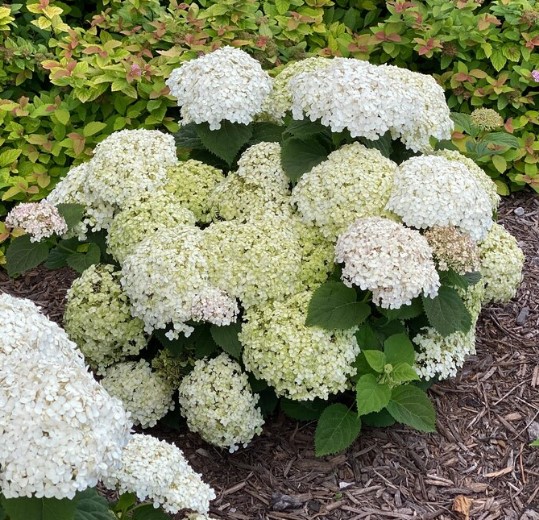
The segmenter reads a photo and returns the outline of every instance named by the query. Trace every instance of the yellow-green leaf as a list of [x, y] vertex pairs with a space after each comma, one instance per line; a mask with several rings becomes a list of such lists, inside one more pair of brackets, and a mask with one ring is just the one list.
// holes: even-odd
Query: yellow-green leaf
[[101, 122], [94, 121], [89, 123], [84, 127], [83, 132], [84, 137], [88, 137], [94, 135], [102, 130], [107, 126], [105, 123]]
[[55, 116], [59, 122], [65, 126], [66, 125], [67, 125], [70, 119], [70, 114], [68, 110], [59, 108], [54, 112]]

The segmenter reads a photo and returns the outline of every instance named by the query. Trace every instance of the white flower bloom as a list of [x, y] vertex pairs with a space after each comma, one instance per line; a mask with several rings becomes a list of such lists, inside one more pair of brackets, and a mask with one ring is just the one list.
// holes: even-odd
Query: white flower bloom
[[220, 326], [226, 326], [236, 321], [239, 310], [236, 300], [231, 298], [222, 290], [212, 287], [207, 287], [194, 297], [191, 313], [193, 320], [208, 322]]
[[194, 214], [175, 198], [175, 195], [164, 191], [159, 191], [141, 200], [135, 199], [132, 204], [127, 204], [125, 208], [116, 215], [112, 221], [107, 237], [108, 250], [121, 265], [126, 257], [133, 252], [137, 245], [157, 230], [167, 228], [172, 228], [183, 225], [194, 226], [196, 221]]
[[131, 317], [128, 298], [122, 289], [119, 281], [120, 275], [112, 265], [92, 265], [73, 283], [67, 294], [67, 301], [64, 317], [65, 328], [70, 338], [78, 344], [89, 364], [101, 375], [106, 367], [131, 355], [136, 355], [148, 344], [144, 332], [144, 324], [140, 319]]
[[56, 207], [46, 200], [43, 200], [38, 203], [22, 203], [15, 206], [7, 215], [5, 221], [6, 226], [13, 228], [20, 228], [30, 235], [30, 242], [38, 242], [55, 234], [62, 235], [66, 233], [68, 229], [66, 221], [60, 214]]
[[179, 401], [182, 415], [186, 418], [190, 430], [199, 433], [203, 439], [214, 445], [228, 448], [232, 452], [236, 450], [240, 444], [246, 446], [254, 436], [260, 434], [264, 422], [259, 408], [257, 408], [258, 396], [253, 394], [250, 388], [247, 375], [243, 373], [239, 364], [223, 353], [216, 358], [209, 360], [205, 359], [197, 361], [191, 373], [182, 380], [179, 389]]
[[522, 273], [525, 257], [515, 238], [500, 225], [495, 222], [486, 237], [479, 245], [479, 253], [481, 261], [481, 273], [486, 286], [483, 303], [496, 302], [507, 302], [515, 296], [522, 279]]
[[174, 445], [148, 435], [134, 434], [122, 453], [120, 469], [104, 482], [109, 489], [117, 489], [121, 493], [131, 492], [136, 494], [140, 501], [151, 500], [155, 508], [161, 507], [169, 513], [174, 514], [183, 509], [191, 509], [203, 514], [207, 513], [209, 509], [209, 502], [216, 497], [215, 493], [212, 488], [203, 482], [199, 474], [193, 470], [180, 449]]
[[143, 428], [155, 426], [158, 420], [165, 416], [169, 411], [174, 409], [173, 394], [174, 390], [166, 380], [156, 373], [152, 371], [150, 365], [142, 359], [137, 362], [132, 361], [118, 363], [106, 369], [105, 375], [101, 382], [104, 388], [112, 395], [121, 400], [125, 409], [131, 413], [132, 421]]
[[348, 286], [354, 285], [373, 292], [373, 302], [381, 307], [396, 309], [411, 303], [412, 299], [422, 294], [432, 298], [437, 295], [440, 284], [439, 277], [436, 271], [431, 249], [427, 241], [419, 232], [405, 227], [390, 220], [377, 217], [357, 219], [338, 239], [335, 251], [337, 263], [343, 263], [342, 280]]
[[377, 66], [357, 59], [334, 58], [329, 66], [298, 74], [289, 81], [287, 87], [292, 93], [292, 114], [295, 119], [302, 119], [305, 115], [313, 121], [319, 119], [335, 133], [348, 129], [352, 137], [361, 136], [375, 141], [389, 131], [394, 139], [400, 138], [407, 147], [415, 151], [430, 150], [429, 138], [449, 139], [453, 126], [443, 90], [432, 77], [396, 67], [385, 65]]
[[400, 164], [396, 172], [390, 199], [386, 207], [401, 217], [406, 225], [420, 229], [436, 226], [454, 226], [467, 233], [475, 241], [483, 240], [492, 224], [493, 209], [489, 197], [478, 180], [463, 163], [432, 155], [413, 157]]
[[252, 372], [257, 378], [267, 381], [274, 389], [277, 395], [300, 401], [318, 398], [326, 399], [331, 395], [347, 390], [348, 379], [356, 373], [353, 362], [360, 350], [355, 337], [356, 329], [328, 331], [317, 327], [306, 327], [305, 322], [309, 303], [313, 293], [306, 291], [292, 296], [283, 301], [275, 301], [249, 308], [244, 317], [247, 322], [243, 324], [239, 339], [244, 347], [243, 358], [246, 369]]
[[249, 124], [255, 115], [261, 111], [263, 102], [272, 89], [272, 80], [256, 60], [243, 51], [230, 47], [225, 47], [199, 58], [184, 63], [178, 68], [173, 70], [166, 83], [181, 108], [182, 122], [209, 123], [210, 131], [219, 129], [223, 120], [236, 123]]
[[368, 148], [356, 142], [344, 146], [329, 155], [327, 159], [302, 176], [293, 190], [292, 200], [304, 222], [316, 225], [325, 238], [333, 240], [358, 218], [362, 217], [377, 216], [391, 217], [391, 213], [384, 208], [389, 200], [393, 177], [397, 166], [393, 161], [386, 158], [377, 150]]

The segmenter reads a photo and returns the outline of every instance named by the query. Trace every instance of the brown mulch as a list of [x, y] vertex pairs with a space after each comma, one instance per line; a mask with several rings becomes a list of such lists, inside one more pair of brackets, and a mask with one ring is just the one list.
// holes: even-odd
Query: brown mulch
[[[499, 220], [518, 240], [526, 255], [525, 277], [516, 298], [507, 305], [491, 305], [483, 311], [478, 328], [477, 354], [470, 357], [457, 377], [434, 386], [430, 392], [438, 412], [437, 433], [423, 434], [404, 427], [364, 430], [358, 440], [346, 453], [333, 457], [315, 458], [313, 448], [314, 424], [297, 423], [279, 414], [266, 426], [262, 435], [246, 448], [232, 455], [207, 445], [194, 434], [160, 430], [161, 436], [179, 443], [193, 466], [216, 489], [217, 499], [212, 502], [212, 516], [218, 519], [244, 520], [381, 519], [539, 520], [539, 449], [527, 446], [539, 433], [539, 197], [526, 191], [503, 199]], [[0, 290], [32, 299], [41, 305], [51, 318], [60, 320], [64, 295], [74, 276], [68, 271], [51, 272], [38, 269], [15, 281], [8, 280], [4, 272], [0, 271]]]

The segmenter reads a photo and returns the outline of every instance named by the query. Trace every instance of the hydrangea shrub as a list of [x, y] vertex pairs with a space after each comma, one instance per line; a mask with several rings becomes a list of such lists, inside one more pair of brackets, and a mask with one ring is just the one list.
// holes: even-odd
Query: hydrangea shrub
[[[272, 80], [253, 59], [237, 49], [223, 49], [193, 61], [170, 74], [168, 85], [178, 96], [182, 124], [175, 141], [181, 153], [177, 156], [170, 136], [147, 130], [123, 131], [106, 138], [87, 165], [71, 171], [48, 198], [56, 204], [80, 204], [86, 233], [105, 232], [110, 265], [94, 268], [113, 277], [119, 300], [128, 302], [130, 316], [142, 324], [148, 344], [138, 353], [128, 349], [111, 333], [111, 345], [98, 354], [107, 364], [103, 386], [120, 399], [143, 429], [166, 415], [167, 423], [178, 419], [168, 412], [176, 406], [191, 428], [212, 444], [234, 450], [253, 441], [278, 405], [295, 418], [318, 419], [315, 441], [316, 454], [325, 455], [345, 449], [359, 435], [362, 425], [386, 425], [396, 421], [427, 432], [435, 429], [435, 411], [424, 389], [426, 383], [455, 375], [475, 346], [475, 325], [483, 303], [510, 300], [520, 283], [523, 257], [515, 241], [493, 220], [499, 199], [493, 182], [474, 162], [457, 152], [444, 150], [439, 144], [450, 137], [453, 125], [442, 90], [432, 77], [387, 65], [378, 66], [347, 58], [309, 60], [286, 68]], [[69, 301], [95, 301], [95, 315], [105, 315], [110, 289], [76, 282], [69, 294]], [[81, 330], [74, 315], [66, 312], [66, 329]], [[106, 321], [125, 324], [127, 319], [117, 313]], [[328, 403], [313, 416], [313, 400]], [[196, 86], [196, 95], [187, 98], [184, 92]]]

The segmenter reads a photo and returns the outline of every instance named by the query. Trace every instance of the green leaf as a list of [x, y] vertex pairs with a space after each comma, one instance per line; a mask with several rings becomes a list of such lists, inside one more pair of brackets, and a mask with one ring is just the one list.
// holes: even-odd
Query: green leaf
[[377, 373], [370, 365], [367, 361], [364, 354], [365, 351], [361, 351], [358, 355], [354, 361], [353, 366], [356, 370], [356, 377], [351, 379], [357, 381], [362, 375], [367, 374], [372, 374], [377, 375]]
[[89, 488], [81, 492], [78, 492], [73, 500], [76, 509], [75, 510], [74, 520], [111, 520], [115, 519], [115, 515], [109, 510], [109, 503], [105, 498], [98, 494], [95, 488]]
[[423, 303], [426, 314], [430, 324], [433, 327], [443, 336], [447, 336], [452, 333], [457, 331], [466, 332], [471, 328], [472, 322], [471, 315], [458, 294], [455, 289], [445, 286], [441, 286], [436, 297], [432, 298], [423, 297]]
[[68, 110], [59, 108], [55, 110], [54, 114], [56, 118], [62, 125], [66, 126], [69, 122], [70, 118], [70, 114]]
[[507, 59], [500, 50], [494, 50], [490, 58], [493, 66], [497, 72], [500, 72], [504, 67], [507, 61]]
[[81, 204], [68, 203], [62, 203], [57, 205], [58, 212], [59, 212], [66, 222], [69, 230], [71, 230], [78, 224], [82, 221], [84, 214], [85, 210], [85, 206]]
[[300, 120], [292, 120], [286, 128], [285, 133], [287, 138], [292, 137], [300, 139], [307, 139], [316, 136], [325, 136], [329, 138], [332, 137], [327, 127], [323, 125], [318, 121], [311, 121], [308, 119], [302, 119]]
[[513, 135], [505, 132], [493, 132], [488, 134], [483, 138], [483, 142], [490, 144], [498, 145], [507, 147], [512, 148], [519, 148], [520, 144], [519, 139]]
[[238, 335], [241, 330], [241, 323], [233, 323], [227, 326], [222, 326], [212, 325], [210, 331], [212, 337], [216, 344], [220, 346], [223, 350], [235, 359], [240, 359], [243, 346], [238, 339]]
[[406, 385], [397, 387], [392, 390], [391, 399], [386, 407], [396, 421], [421, 431], [427, 432], [431, 432], [435, 431], [435, 411], [433, 405], [424, 391], [413, 385]]
[[290, 6], [290, 2], [287, 0], [275, 0], [275, 5], [279, 15], [283, 15], [287, 13], [289, 10]]
[[317, 457], [336, 453], [344, 450], [350, 446], [357, 438], [361, 429], [361, 421], [357, 414], [348, 409], [344, 404], [334, 404], [327, 407], [321, 415], [318, 421], [315, 434], [315, 453]]
[[293, 137], [287, 139], [282, 143], [281, 152], [281, 160], [282, 166], [286, 174], [291, 180], [296, 181], [305, 173], [309, 171], [315, 166], [327, 159], [328, 151], [315, 137], [303, 139]]
[[152, 504], [148, 504], [137, 508], [133, 512], [132, 520], [170, 520], [171, 517], [160, 508], [154, 508]]
[[374, 412], [378, 412], [388, 405], [391, 395], [391, 388], [386, 384], [379, 384], [376, 376], [372, 374], [365, 374], [356, 382], [356, 400], [358, 412], [358, 415], [365, 415]]
[[22, 497], [7, 499], [2, 496], [1, 503], [10, 520], [75, 520], [75, 503], [71, 500], [67, 499], [43, 498], [34, 498]]
[[218, 350], [218, 346], [213, 339], [210, 330], [211, 326], [207, 325], [198, 326], [186, 340], [186, 346], [194, 350], [196, 358], [199, 359], [210, 356]]
[[8, 149], [1, 153], [0, 154], [0, 167], [4, 167], [9, 166], [16, 161], [22, 152], [20, 149]]
[[348, 287], [341, 282], [327, 282], [317, 288], [313, 295], [309, 304], [306, 322], [306, 326], [318, 326], [327, 330], [344, 329], [349, 329], [362, 323], [371, 312], [370, 305], [356, 301], [357, 295], [354, 289]]
[[415, 298], [410, 305], [404, 305], [397, 309], [389, 309], [379, 308], [380, 312], [390, 321], [395, 320], [405, 320], [414, 318], [421, 315], [424, 311], [420, 298]]
[[363, 351], [363, 349], [374, 350], [382, 350], [382, 343], [380, 339], [372, 327], [368, 322], [364, 322], [360, 327], [355, 336], [359, 346]]
[[253, 134], [249, 144], [257, 144], [263, 142], [281, 142], [283, 130], [283, 127], [279, 125], [267, 122], [260, 122], [258, 123], [253, 123], [252, 127], [253, 129]]
[[384, 409], [379, 412], [374, 412], [370, 414], [365, 415], [361, 417], [363, 424], [373, 427], [385, 427], [392, 426], [396, 421], [387, 410], [388, 409]]
[[[0, 504], [0, 520], [6, 520], [7, 516], [6, 517], [6, 513]], [[1, 504], [1, 500], [0, 502]]]
[[469, 285], [475, 285], [480, 281], [482, 277], [481, 273], [479, 271], [475, 272], [471, 272], [467, 273], [463, 276], [467, 281]]
[[529, 445], [532, 446], [539, 446], [539, 439], [538, 439], [534, 441]]
[[259, 397], [258, 406], [263, 416], [266, 417], [274, 412], [279, 402], [279, 399], [275, 393], [274, 388], [269, 387], [258, 393]]
[[44, 264], [45, 267], [52, 270], [61, 268], [67, 266], [67, 258], [72, 254], [69, 250], [75, 250], [79, 244], [78, 238], [71, 238], [73, 239], [59, 241], [57, 246], [50, 250], [49, 254]]
[[98, 245], [94, 243], [90, 243], [88, 246], [88, 251], [83, 253], [78, 252], [67, 257], [66, 261], [69, 266], [81, 274], [83, 272], [92, 265], [99, 263], [101, 256], [101, 251]]
[[196, 131], [199, 137], [206, 149], [224, 161], [231, 167], [242, 147], [248, 143], [252, 136], [253, 132], [252, 126], [229, 122], [225, 120], [221, 122], [221, 128], [217, 130], [210, 130], [208, 123], [196, 124]]
[[464, 131], [471, 136], [476, 136], [478, 131], [472, 124], [470, 114], [453, 113], [453, 112], [449, 115], [457, 127], [461, 128]]
[[469, 282], [464, 276], [459, 274], [450, 268], [449, 270], [445, 271], [440, 271], [439, 274], [440, 280], [443, 285], [451, 287], [456, 287], [460, 288], [465, 289], [469, 286]]
[[136, 494], [134, 493], [125, 492], [120, 495], [118, 500], [114, 503], [114, 510], [120, 512], [127, 509], [136, 504], [137, 500]]
[[49, 254], [49, 245], [45, 242], [30, 242], [30, 235], [24, 235], [13, 240], [6, 251], [6, 266], [8, 275], [11, 277], [21, 274], [37, 266], [46, 260]]
[[393, 382], [396, 383], [403, 383], [412, 381], [416, 381], [420, 379], [417, 373], [411, 365], [407, 363], [399, 363], [393, 367], [393, 369], [390, 375]]
[[402, 333], [393, 335], [387, 338], [384, 343], [384, 352], [388, 363], [394, 366], [400, 363], [408, 363], [409, 365], [413, 365], [415, 361], [415, 352], [414, 347], [407, 334], [402, 334]]
[[102, 130], [107, 126], [105, 123], [96, 121], [95, 121], [88, 123], [83, 129], [83, 136], [85, 137], [89, 137], [96, 134]]
[[175, 140], [177, 147], [181, 148], [190, 149], [199, 149], [197, 150], [205, 149], [203, 144], [197, 132], [197, 125], [194, 123], [188, 123], [188, 124], [181, 126], [178, 132], [174, 134]]
[[376, 140], [371, 140], [364, 138], [360, 138], [359, 141], [367, 147], [378, 150], [384, 157], [388, 158], [391, 156], [393, 149], [392, 140], [390, 132], [388, 132]]
[[386, 357], [384, 353], [378, 350], [363, 350], [362, 352], [367, 362], [372, 369], [379, 373], [382, 373], [387, 362]]
[[296, 401], [282, 397], [280, 405], [284, 413], [290, 418], [301, 421], [309, 421], [318, 419], [327, 405], [327, 402], [321, 399], [317, 398], [311, 401]]

